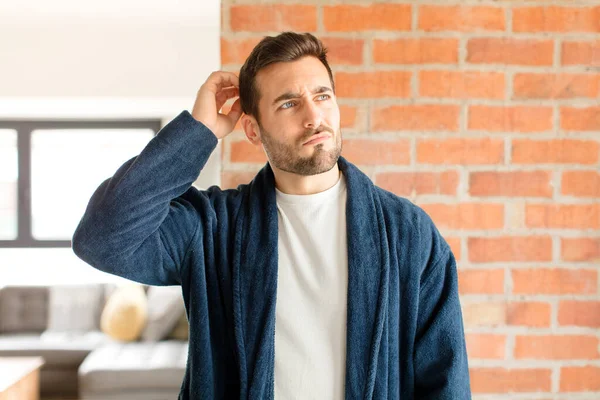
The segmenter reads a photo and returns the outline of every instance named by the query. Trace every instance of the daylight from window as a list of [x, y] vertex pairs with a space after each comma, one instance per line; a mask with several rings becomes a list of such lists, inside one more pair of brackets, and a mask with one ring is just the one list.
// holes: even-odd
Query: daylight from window
[[132, 129], [122, 130], [37, 130], [32, 132], [32, 233], [35, 239], [70, 240], [77, 225], [93, 192], [102, 181], [112, 176], [117, 169], [127, 160], [137, 155], [152, 138], [154, 133], [150, 130], [136, 130]]
[[[155, 134], [151, 129], [38, 129], [31, 132], [31, 226], [33, 238], [37, 240], [70, 240], [77, 225], [93, 193], [104, 180], [109, 179], [124, 162], [139, 154]], [[102, 281], [121, 281], [124, 279], [103, 273], [88, 266], [74, 255], [71, 248], [34, 248], [0, 248], [0, 284], [23, 284], [76, 283]], [[18, 161], [17, 130], [0, 130], [0, 240], [16, 240], [18, 233]]]
[[17, 234], [17, 190], [18, 168], [17, 145], [17, 132], [14, 130], [1, 129], [0, 132], [0, 240], [12, 240], [16, 238]]

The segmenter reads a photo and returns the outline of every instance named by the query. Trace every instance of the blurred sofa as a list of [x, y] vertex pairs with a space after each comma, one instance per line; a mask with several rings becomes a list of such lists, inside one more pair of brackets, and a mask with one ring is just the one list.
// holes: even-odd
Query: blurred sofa
[[[163, 400], [177, 398], [184, 376], [188, 353], [188, 327], [180, 287], [151, 287], [140, 285], [144, 298], [133, 305], [125, 304], [127, 296], [118, 297], [117, 292], [124, 290], [113, 284], [87, 284], [83, 285], [40, 286], [10, 286], [0, 287], [0, 356], [42, 356], [45, 361], [40, 374], [41, 395], [45, 397], [77, 397], [81, 400], [111, 400], [130, 399]], [[131, 328], [136, 318], [144, 323], [126, 339], [120, 338], [117, 333]], [[121, 321], [121, 327], [115, 327], [115, 322]]]

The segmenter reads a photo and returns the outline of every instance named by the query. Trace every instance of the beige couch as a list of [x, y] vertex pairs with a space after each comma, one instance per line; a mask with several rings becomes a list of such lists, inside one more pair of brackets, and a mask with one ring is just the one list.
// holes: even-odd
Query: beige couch
[[[115, 286], [110, 284], [85, 285], [53, 287], [47, 286], [8, 286], [0, 288], [0, 356], [20, 356], [31, 355], [42, 356], [45, 362], [40, 375], [42, 395], [52, 397], [62, 396], [69, 397], [79, 396], [82, 400], [140, 399], [151, 400], [173, 399], [177, 397], [183, 378], [187, 360], [188, 340], [177, 340], [170, 334], [159, 340], [153, 340], [154, 333], [144, 331], [144, 337], [135, 341], [125, 342], [112, 339], [100, 330], [100, 318], [107, 301]], [[145, 291], [153, 290], [155, 300], [165, 288], [144, 287]], [[177, 307], [183, 314], [183, 301], [179, 297]], [[159, 325], [164, 329], [164, 322], [154, 320], [154, 329]], [[173, 287], [168, 295], [173, 298]], [[182, 314], [179, 323], [186, 317]]]

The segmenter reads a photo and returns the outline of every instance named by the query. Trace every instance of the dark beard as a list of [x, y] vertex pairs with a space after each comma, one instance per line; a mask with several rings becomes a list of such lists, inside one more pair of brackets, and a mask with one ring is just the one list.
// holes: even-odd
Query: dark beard
[[[299, 157], [295, 151], [295, 147], [283, 144], [275, 141], [270, 133], [261, 128], [261, 139], [266, 153], [273, 166], [283, 171], [304, 176], [309, 176], [323, 173], [332, 169], [338, 161], [342, 149], [341, 142], [341, 130], [335, 138], [336, 144], [332, 150], [324, 150], [325, 145], [322, 143], [315, 145], [314, 153], [309, 157]], [[303, 142], [309, 139], [304, 139]]]

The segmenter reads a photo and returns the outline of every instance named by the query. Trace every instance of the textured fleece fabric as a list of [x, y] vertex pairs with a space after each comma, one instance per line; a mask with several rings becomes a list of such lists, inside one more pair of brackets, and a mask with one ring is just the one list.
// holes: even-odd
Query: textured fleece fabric
[[[273, 171], [267, 163], [249, 184], [224, 191], [215, 186], [200, 191], [192, 186], [218, 142], [216, 136], [186, 110], [160, 130], [138, 156], [127, 161], [96, 189], [74, 234], [72, 245], [76, 255], [97, 269], [141, 283], [153, 285], [181, 285], [190, 325], [189, 354], [179, 399], [273, 399], [275, 307], [276, 303], [278, 222]], [[347, 236], [348, 258], [347, 335], [345, 399], [470, 399], [468, 364], [457, 284], [457, 269], [453, 253], [426, 213], [411, 202], [375, 186], [365, 174], [341, 156], [338, 163], [347, 183]]]

